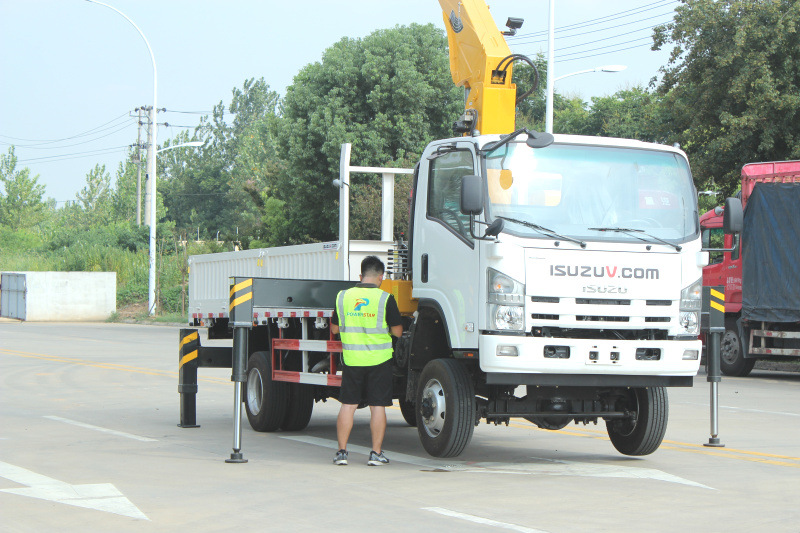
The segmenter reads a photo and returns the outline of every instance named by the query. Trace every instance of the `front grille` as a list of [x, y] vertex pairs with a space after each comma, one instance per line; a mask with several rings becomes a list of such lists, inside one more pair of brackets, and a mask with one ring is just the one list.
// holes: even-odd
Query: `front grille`
[[531, 298], [531, 302], [536, 303], [559, 303], [561, 298], [557, 297], [548, 297], [532, 296]]
[[646, 305], [651, 306], [670, 306], [672, 305], [672, 301], [670, 300], [646, 300]]
[[580, 321], [599, 322], [630, 322], [630, 317], [612, 316], [600, 316], [580, 315], [576, 315], [576, 320]]
[[560, 316], [559, 315], [551, 314], [533, 314], [532, 313], [531, 318], [535, 320], [559, 320]]
[[670, 322], [670, 317], [645, 317], [645, 322], [662, 322], [660, 323]]
[[576, 304], [591, 305], [631, 305], [631, 300], [615, 299], [584, 298], [576, 298]]

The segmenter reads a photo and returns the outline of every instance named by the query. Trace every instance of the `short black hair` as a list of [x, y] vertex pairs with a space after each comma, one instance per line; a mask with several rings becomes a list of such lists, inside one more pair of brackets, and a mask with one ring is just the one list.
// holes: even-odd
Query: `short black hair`
[[383, 275], [385, 271], [385, 267], [383, 262], [375, 255], [371, 255], [366, 257], [362, 260], [361, 267], [361, 276], [379, 275]]

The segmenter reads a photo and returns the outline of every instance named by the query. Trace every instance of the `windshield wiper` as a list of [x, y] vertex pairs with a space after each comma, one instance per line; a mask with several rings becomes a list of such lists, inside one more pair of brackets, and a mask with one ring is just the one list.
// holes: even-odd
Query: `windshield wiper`
[[669, 246], [674, 247], [676, 251], [681, 251], [682, 247], [680, 246], [657, 237], [640, 229], [613, 227], [595, 227], [586, 229], [604, 232], [606, 231], [615, 232], [620, 232], [628, 234], [648, 243], [648, 239], [643, 238], [639, 234], [643, 235], [649, 238], [651, 243], [653, 241]]
[[579, 244], [581, 248], [585, 248], [586, 244], [584, 241], [570, 237], [562, 235], [550, 229], [540, 225], [525, 221], [513, 218], [501, 216], [497, 216], [497, 218], [516, 223], [537, 231], [542, 234], [555, 239], [560, 239]]

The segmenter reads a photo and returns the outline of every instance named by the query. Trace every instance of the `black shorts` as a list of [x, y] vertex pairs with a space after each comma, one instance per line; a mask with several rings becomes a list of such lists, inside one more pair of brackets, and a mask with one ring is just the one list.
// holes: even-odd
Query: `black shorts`
[[392, 406], [392, 385], [393, 379], [392, 360], [390, 359], [383, 363], [373, 366], [345, 366], [343, 370], [342, 383], [338, 398], [341, 403], [355, 405], [365, 402], [370, 406]]

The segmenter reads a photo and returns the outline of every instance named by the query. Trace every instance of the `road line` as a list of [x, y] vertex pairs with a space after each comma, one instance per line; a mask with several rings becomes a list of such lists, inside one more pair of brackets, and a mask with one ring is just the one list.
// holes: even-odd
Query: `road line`
[[73, 506], [107, 512], [138, 519], [149, 520], [147, 516], [143, 513], [118, 490], [114, 485], [109, 483], [97, 484], [84, 484], [74, 485], [4, 462], [0, 462], [0, 476], [12, 482], [27, 486], [22, 488], [0, 490], [1, 492], [61, 503]]
[[[22, 357], [39, 359], [54, 362], [112, 370], [149, 375], [176, 378], [178, 377], [178, 371], [166, 371], [113, 363], [105, 363], [68, 357], [6, 349], [0, 348], [0, 353]], [[222, 384], [229, 384], [231, 381], [220, 378], [198, 378], [198, 381], [209, 383]]]
[[[738, 407], [731, 406], [727, 406], [719, 405], [720, 409], [724, 409], [728, 410], [748, 412], [781, 416], [800, 417], [800, 413], [795, 413], [771, 411]], [[693, 402], [679, 402], [679, 404], [683, 405], [700, 406], [709, 409], [709, 405], [701, 403]]]
[[[755, 459], [752, 457], [760, 457], [800, 462], [800, 457], [790, 456], [730, 448], [709, 448], [699, 444], [689, 443], [664, 439], [661, 448], [669, 449], [671, 450], [689, 452], [721, 457], [759, 462], [780, 466], [800, 467], [800, 465], [781, 461], [772, 461]], [[573, 426], [572, 431], [556, 430], [557, 433], [609, 441], [605, 431]], [[527, 425], [523, 423], [510, 423], [511, 427], [547, 432], [552, 431], [539, 428], [533, 425]], [[670, 444], [674, 446], [663, 446]]]
[[523, 533], [547, 533], [546, 531], [538, 529], [534, 529], [509, 523], [501, 522], [481, 517], [476, 516], [453, 511], [447, 509], [436, 507], [426, 507], [420, 509], [432, 512], [442, 515], [497, 528], [506, 529]]
[[[655, 469], [591, 463], [533, 458], [536, 462], [530, 463], [473, 462], [459, 461], [444, 463], [440, 460], [423, 458], [411, 455], [387, 451], [390, 460], [422, 467], [431, 471], [488, 474], [566, 476], [583, 477], [641, 479], [649, 479], [713, 490], [711, 487]], [[280, 436], [280, 438], [319, 446], [334, 450], [338, 449], [338, 443], [333, 440], [302, 436]], [[363, 446], [348, 445], [348, 451], [368, 455], [371, 449]]]
[[155, 439], [149, 438], [101, 427], [88, 424], [57, 416], [47, 415], [42, 417], [44, 418], [65, 423], [84, 428], [131, 439], [144, 442], [159, 442]]

